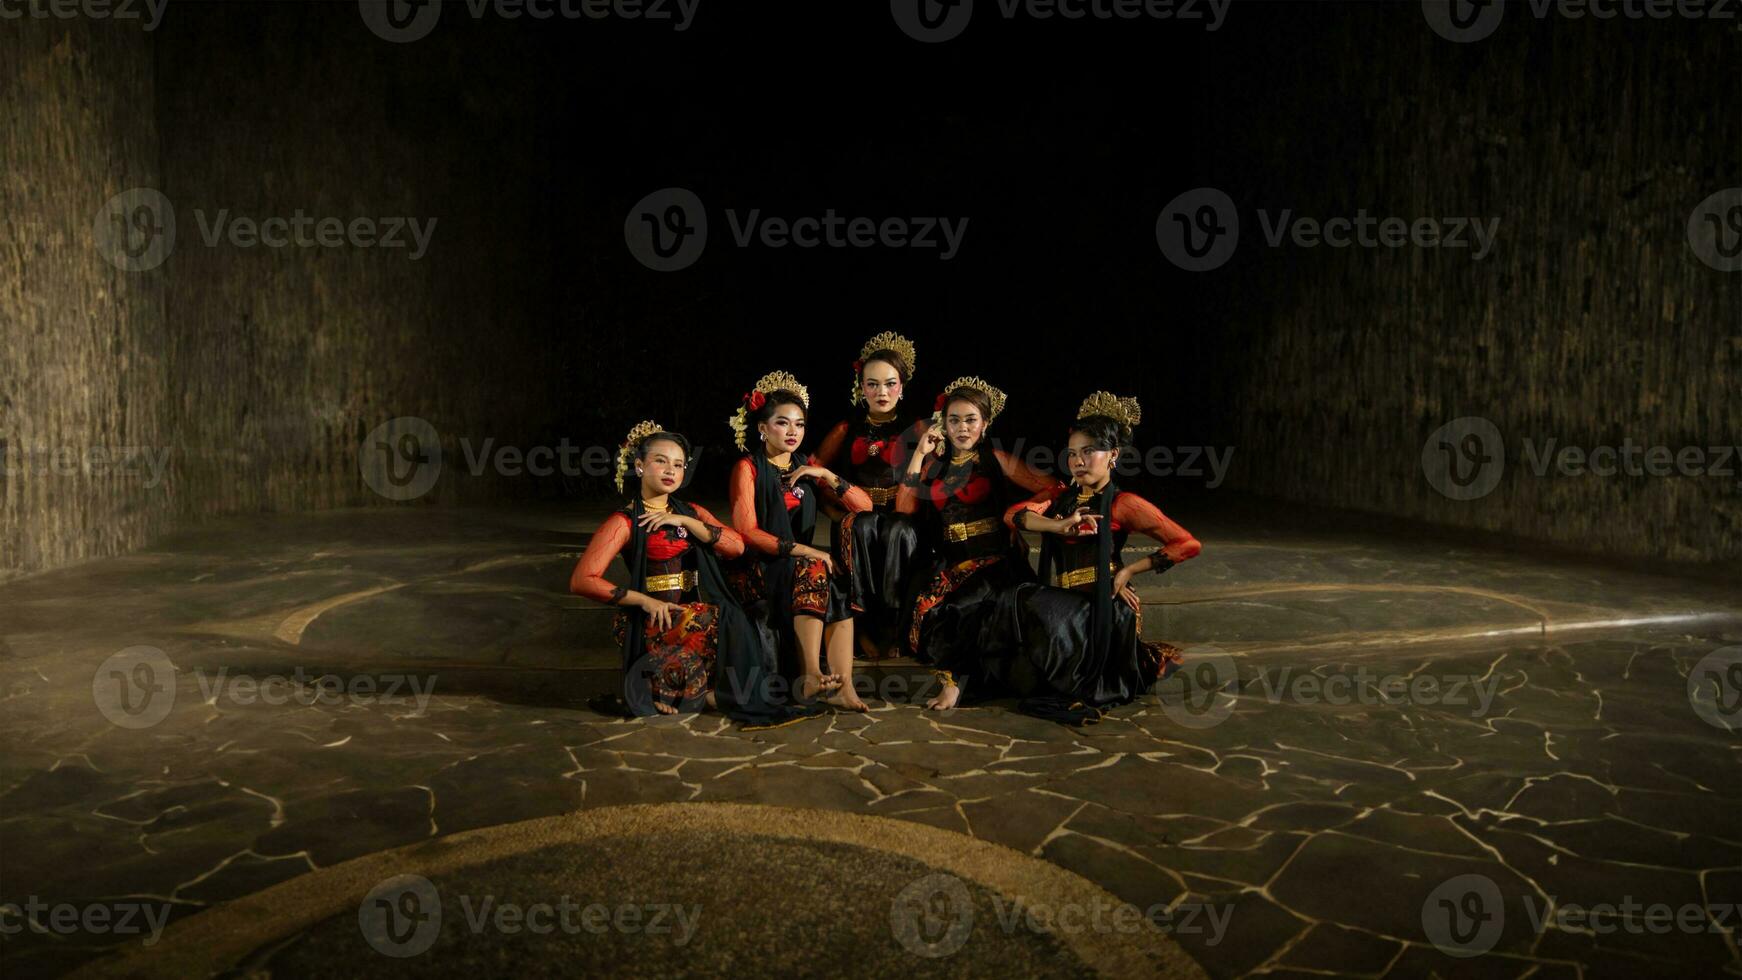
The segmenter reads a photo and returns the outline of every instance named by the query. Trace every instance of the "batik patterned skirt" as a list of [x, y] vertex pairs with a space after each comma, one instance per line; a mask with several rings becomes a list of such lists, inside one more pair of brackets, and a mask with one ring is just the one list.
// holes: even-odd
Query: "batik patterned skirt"
[[[820, 618], [827, 624], [852, 618], [853, 614], [844, 577], [840, 572], [830, 576], [827, 566], [821, 559], [803, 556], [792, 556], [784, 560], [792, 562], [792, 581], [790, 607], [792, 615]], [[747, 611], [758, 610], [758, 604], [769, 600], [766, 578], [766, 563], [760, 560], [748, 559], [731, 563], [727, 570], [727, 583]]]
[[[711, 686], [718, 645], [719, 618], [717, 607], [706, 602], [679, 603], [681, 612], [673, 612], [671, 626], [662, 629], [648, 618], [645, 640], [653, 699], [675, 707], [699, 704]], [[618, 645], [622, 644], [627, 626], [627, 614], [619, 613], [614, 620], [614, 630]]]

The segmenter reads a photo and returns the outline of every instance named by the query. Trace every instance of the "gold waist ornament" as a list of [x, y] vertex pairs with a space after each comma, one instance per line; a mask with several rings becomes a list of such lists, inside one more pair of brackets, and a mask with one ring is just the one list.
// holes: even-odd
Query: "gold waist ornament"
[[983, 519], [966, 523], [955, 523], [946, 525], [945, 530], [947, 539], [954, 542], [960, 542], [965, 541], [972, 537], [993, 533], [1003, 528], [1003, 521], [995, 516]]
[[696, 570], [688, 570], [681, 572], [646, 577], [645, 590], [648, 594], [668, 592], [684, 592], [695, 588], [698, 580]]

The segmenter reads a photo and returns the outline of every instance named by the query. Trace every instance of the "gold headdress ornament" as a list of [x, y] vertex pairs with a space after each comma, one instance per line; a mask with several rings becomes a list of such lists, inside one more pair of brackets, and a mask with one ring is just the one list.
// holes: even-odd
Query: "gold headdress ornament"
[[885, 350], [893, 351], [905, 360], [910, 375], [916, 371], [916, 352], [913, 343], [905, 338], [891, 331], [886, 331], [871, 338], [861, 349], [858, 360], [854, 362], [854, 382], [851, 400], [851, 404], [856, 405], [862, 401], [862, 372], [864, 364], [875, 353]]
[[1078, 419], [1099, 415], [1109, 417], [1129, 427], [1135, 427], [1141, 419], [1141, 409], [1137, 400], [1133, 397], [1120, 398], [1108, 391], [1095, 391], [1080, 406], [1077, 415]]
[[741, 451], [746, 449], [747, 411], [761, 408], [766, 395], [776, 391], [789, 391], [797, 395], [803, 406], [808, 410], [810, 403], [808, 391], [792, 374], [782, 371], [775, 371], [765, 375], [757, 381], [752, 390], [744, 395], [737, 410], [727, 420], [734, 432], [734, 442]]
[[631, 429], [619, 449], [615, 475], [615, 484], [619, 493], [623, 493], [625, 476], [629, 466], [629, 461], [633, 457], [639, 443], [649, 435], [664, 430], [655, 420], [643, 420]]
[[989, 403], [989, 414], [985, 422], [989, 425], [1001, 412], [1007, 397], [1003, 391], [976, 376], [965, 376], [956, 379], [942, 389], [934, 406], [934, 411], [930, 424], [936, 431], [943, 432], [942, 412], [946, 408], [950, 393], [960, 388], [967, 388], [975, 390], [985, 395]]

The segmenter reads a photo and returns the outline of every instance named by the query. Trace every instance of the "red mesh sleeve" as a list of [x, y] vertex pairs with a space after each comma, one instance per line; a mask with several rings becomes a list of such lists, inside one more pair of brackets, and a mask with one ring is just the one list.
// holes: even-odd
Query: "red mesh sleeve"
[[756, 515], [754, 462], [745, 457], [734, 468], [730, 482], [730, 498], [733, 527], [743, 539], [747, 547], [768, 555], [779, 555], [781, 542], [774, 535], [760, 529]]
[[715, 554], [721, 559], [730, 560], [740, 557], [744, 553], [745, 545], [743, 537], [733, 528], [726, 526], [705, 508], [699, 505], [692, 505], [698, 520], [715, 530], [716, 539], [711, 546]]
[[1134, 493], [1120, 492], [1115, 499], [1112, 511], [1113, 519], [1130, 531], [1150, 536], [1162, 544], [1162, 552], [1175, 563], [1186, 561], [1201, 552], [1201, 543], [1187, 531], [1169, 518], [1155, 506]]
[[572, 593], [607, 604], [613, 604], [620, 595], [619, 588], [604, 577], [605, 571], [631, 537], [631, 530], [628, 518], [620, 513], [613, 513], [592, 536], [571, 577], [570, 588]]

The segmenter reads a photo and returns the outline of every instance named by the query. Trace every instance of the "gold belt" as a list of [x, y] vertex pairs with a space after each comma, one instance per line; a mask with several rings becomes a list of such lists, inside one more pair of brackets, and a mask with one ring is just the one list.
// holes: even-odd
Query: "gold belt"
[[652, 576], [645, 578], [645, 592], [650, 594], [668, 592], [684, 592], [695, 588], [697, 584], [697, 572], [693, 570], [686, 570], [682, 572]]
[[883, 488], [869, 487], [862, 487], [875, 506], [882, 506], [894, 500], [898, 492], [899, 487], [887, 487]]
[[973, 537], [993, 533], [1001, 529], [1003, 525], [1002, 519], [995, 516], [967, 523], [955, 523], [946, 525], [945, 531], [948, 541], [961, 542]]
[[[1097, 568], [1090, 566], [1061, 573], [1058, 579], [1061, 588], [1072, 588], [1094, 582], [1097, 576]], [[1116, 571], [1116, 566], [1110, 563], [1108, 567], [1110, 572]]]

